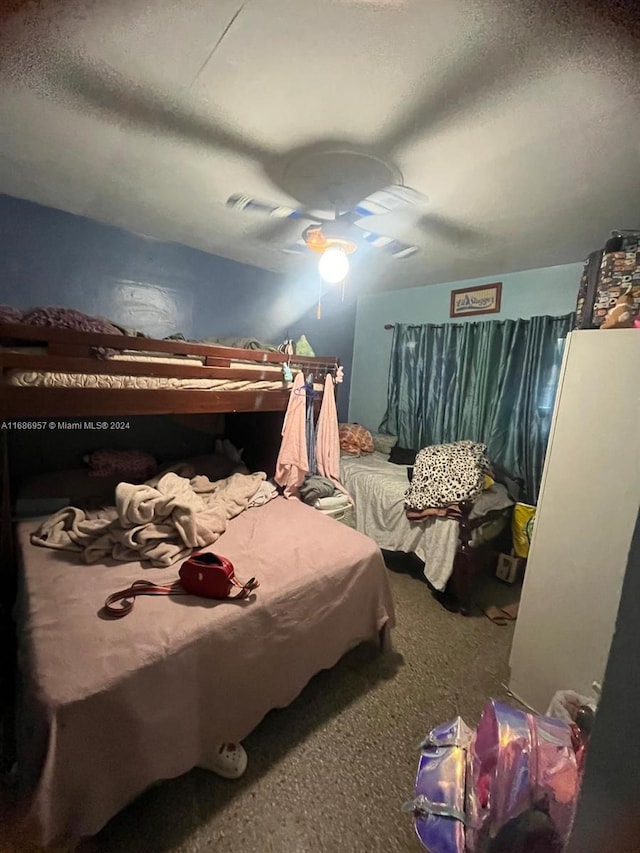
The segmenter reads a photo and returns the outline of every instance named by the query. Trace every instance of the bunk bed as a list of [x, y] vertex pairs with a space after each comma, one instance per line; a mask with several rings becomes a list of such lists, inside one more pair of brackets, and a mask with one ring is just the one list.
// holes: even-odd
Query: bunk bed
[[395, 611], [381, 553], [372, 540], [301, 503], [281, 496], [237, 514], [209, 550], [229, 557], [240, 579], [257, 576], [261, 586], [249, 600], [222, 603], [188, 596], [140, 598], [130, 616], [115, 621], [104, 618], [102, 605], [109, 594], [143, 577], [164, 584], [176, 578], [179, 565], [149, 570], [137, 562], [83, 562], [80, 554], [37, 547], [31, 539], [39, 519], [12, 522], [9, 482], [9, 442], [27, 421], [46, 438], [49, 422], [72, 417], [89, 418], [168, 413], [245, 412], [245, 433], [253, 413], [273, 413], [281, 425], [290, 394], [283, 365], [311, 374], [319, 396], [327, 373], [337, 371], [338, 358], [293, 358], [274, 352], [9, 325], [0, 326], [0, 420], [3, 424], [3, 558], [14, 561], [17, 579], [16, 628], [20, 672], [18, 697], [17, 756], [19, 777], [28, 807], [28, 827], [38, 845], [90, 836], [150, 785], [206, 764], [217, 743], [244, 739], [271, 709], [289, 705], [317, 672], [332, 667], [350, 648], [372, 639], [387, 648]]
[[312, 375], [321, 394], [326, 373], [336, 375], [339, 365], [338, 357], [305, 357], [254, 349], [244, 349], [183, 341], [91, 333], [57, 328], [14, 324], [0, 324], [0, 396], [0, 419], [111, 416], [145, 414], [280, 411], [286, 410], [289, 394], [283, 365]]

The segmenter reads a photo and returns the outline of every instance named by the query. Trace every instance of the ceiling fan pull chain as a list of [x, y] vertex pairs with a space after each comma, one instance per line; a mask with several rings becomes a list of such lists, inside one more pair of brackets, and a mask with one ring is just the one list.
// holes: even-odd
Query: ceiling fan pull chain
[[321, 301], [322, 299], [322, 279], [319, 275], [319, 282], [318, 299], [317, 310], [316, 314], [317, 320], [320, 320], [322, 315]]

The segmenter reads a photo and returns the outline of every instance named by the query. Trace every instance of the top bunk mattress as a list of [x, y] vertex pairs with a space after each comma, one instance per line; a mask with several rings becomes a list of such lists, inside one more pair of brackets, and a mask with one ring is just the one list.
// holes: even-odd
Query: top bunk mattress
[[[262, 390], [288, 390], [292, 385], [281, 380], [239, 379], [200, 377], [174, 377], [78, 373], [17, 368], [6, 371], [7, 384], [18, 387], [71, 388], [102, 389], [218, 391]], [[107, 361], [190, 366], [202, 367], [205, 360], [197, 357], [173, 356], [159, 356], [133, 351], [111, 356]], [[264, 365], [232, 359], [230, 368], [240, 368], [244, 371], [264, 371]], [[47, 351], [40, 348], [4, 348], [4, 352], [12, 352], [41, 354]], [[314, 389], [322, 391], [322, 385], [315, 384]]]

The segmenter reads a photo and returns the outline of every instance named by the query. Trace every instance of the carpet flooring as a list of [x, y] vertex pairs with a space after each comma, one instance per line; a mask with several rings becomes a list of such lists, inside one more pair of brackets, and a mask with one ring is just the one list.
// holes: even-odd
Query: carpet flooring
[[[260, 853], [394, 853], [423, 850], [413, 832], [411, 817], [400, 810], [412, 794], [420, 742], [431, 727], [459, 714], [474, 725], [487, 698], [506, 698], [504, 690], [513, 625], [498, 627], [481, 614], [465, 618], [441, 608], [422, 581], [405, 573], [389, 571], [399, 621], [393, 633], [394, 652], [381, 655], [374, 646], [362, 646], [348, 654], [335, 668], [317, 675], [293, 704], [285, 709], [272, 712], [244, 743], [250, 757], [245, 777], [231, 783], [199, 769], [154, 787], [112, 820], [99, 835], [81, 844], [80, 853]], [[513, 591], [494, 580], [481, 591], [486, 600], [513, 598]]]

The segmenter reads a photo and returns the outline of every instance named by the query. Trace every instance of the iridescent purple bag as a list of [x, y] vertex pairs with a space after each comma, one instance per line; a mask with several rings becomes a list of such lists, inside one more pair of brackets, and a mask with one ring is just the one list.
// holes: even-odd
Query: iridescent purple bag
[[413, 813], [416, 833], [428, 853], [484, 853], [488, 851], [516, 849], [512, 839], [525, 837], [526, 833], [550, 838], [548, 851], [561, 850], [569, 835], [577, 799], [584, 747], [576, 727], [557, 719], [531, 714], [492, 700], [485, 707], [475, 733], [460, 719], [434, 728], [423, 743], [416, 781], [414, 799], [405, 805], [404, 810]]

